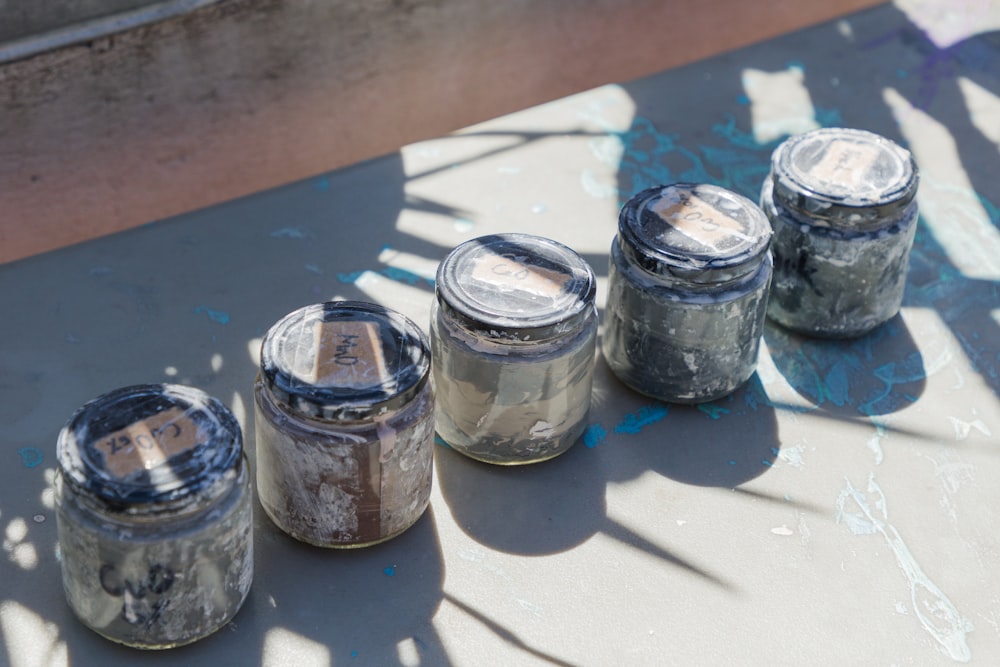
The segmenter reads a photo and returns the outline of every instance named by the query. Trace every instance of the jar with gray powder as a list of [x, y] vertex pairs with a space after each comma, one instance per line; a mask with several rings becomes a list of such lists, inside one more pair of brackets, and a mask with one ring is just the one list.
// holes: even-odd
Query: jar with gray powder
[[385, 541], [403, 532], [417, 521], [428, 506], [432, 475], [434, 394], [429, 378], [430, 358], [426, 339], [416, 324], [401, 314], [372, 303], [344, 301], [311, 305], [288, 314], [268, 331], [261, 346], [261, 369], [255, 385], [256, 458], [258, 495], [265, 512], [280, 529], [297, 539], [321, 547], [362, 547]]
[[909, 152], [890, 140], [873, 133], [856, 129], [826, 128], [788, 138], [772, 154], [770, 175], [762, 188], [761, 205], [773, 225], [775, 273], [768, 313], [773, 320], [792, 330], [811, 336], [844, 338], [862, 335], [897, 315], [902, 302], [910, 251], [916, 231], [918, 170]]
[[552, 240], [528, 234], [507, 233], [477, 238], [455, 247], [437, 268], [436, 298], [431, 317], [431, 338], [434, 374], [437, 391], [436, 427], [439, 435], [451, 448], [480, 461], [504, 465], [527, 464], [551, 459], [567, 451], [582, 433], [590, 405], [596, 342], [595, 276], [589, 265], [573, 250]]
[[605, 359], [616, 376], [632, 389], [660, 400], [678, 403], [701, 403], [724, 397], [748, 380], [755, 370], [773, 265], [768, 250], [771, 231], [764, 213], [751, 201], [716, 185], [683, 183], [650, 188], [635, 195], [621, 208], [617, 235], [612, 244], [607, 303], [602, 348]]
[[238, 422], [220, 402], [190, 387], [155, 384], [121, 388], [90, 401], [77, 411], [60, 434], [57, 446], [59, 472], [56, 483], [57, 519], [63, 583], [69, 605], [83, 623], [112, 641], [143, 649], [164, 649], [193, 642], [219, 629], [237, 613], [249, 592], [253, 575], [252, 508], [249, 474]]

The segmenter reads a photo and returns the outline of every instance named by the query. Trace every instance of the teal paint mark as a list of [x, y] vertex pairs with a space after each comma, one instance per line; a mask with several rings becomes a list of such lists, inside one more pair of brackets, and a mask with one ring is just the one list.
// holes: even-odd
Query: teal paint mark
[[431, 286], [434, 286], [434, 280], [429, 278], [424, 277], [407, 270], [394, 267], [387, 267], [381, 271], [382, 275], [398, 282], [402, 282], [414, 286], [422, 282], [426, 283]]
[[23, 465], [27, 468], [34, 468], [41, 464], [44, 459], [44, 455], [42, 451], [35, 447], [23, 447], [17, 450]]
[[224, 311], [211, 309], [205, 306], [197, 306], [194, 310], [195, 315], [205, 314], [214, 322], [224, 325], [230, 323], [230, 315]]
[[362, 271], [355, 271], [357, 272], [343, 273], [338, 273], [337, 278], [343, 283], [352, 284], [356, 282], [366, 272]]
[[312, 185], [314, 190], [321, 192], [327, 192], [330, 188], [330, 180], [324, 176], [314, 180]]
[[709, 403], [697, 405], [698, 410], [704, 413], [714, 420], [719, 420], [723, 415], [731, 413], [729, 409]]
[[308, 271], [317, 274], [322, 274], [323, 272], [319, 266], [315, 264], [306, 264], [304, 268]]
[[620, 433], [636, 434], [643, 430], [643, 428], [659, 421], [666, 417], [669, 411], [667, 406], [663, 404], [654, 404], [645, 406], [636, 412], [628, 414], [623, 419], [615, 428], [615, 432]]
[[[922, 356], [919, 352], [914, 352], [901, 362], [890, 362], [878, 367], [873, 370], [873, 375], [884, 383], [883, 390], [859, 406], [859, 411], [867, 415], [876, 414], [894, 406], [885, 406], [882, 402], [891, 402], [893, 390], [896, 385], [920, 381], [926, 379], [926, 369], [924, 368]], [[903, 393], [903, 398], [913, 403], [917, 399], [909, 394]]]
[[436, 434], [435, 433], [434, 442], [439, 445], [449, 449], [454, 449], [446, 441]]
[[761, 460], [762, 464], [767, 467], [772, 467], [772, 462], [767, 460]]
[[306, 234], [302, 229], [291, 227], [283, 228], [271, 232], [270, 236], [273, 238], [306, 239]]
[[583, 443], [589, 448], [593, 448], [599, 445], [604, 440], [607, 435], [606, 431], [601, 424], [596, 423], [588, 426], [585, 430], [582, 436]]
[[838, 407], [842, 407], [849, 402], [849, 384], [847, 370], [843, 363], [837, 362], [831, 368], [824, 378], [824, 396]]
[[384, 567], [383, 571], [385, 575], [391, 577], [395, 575], [395, 565], [390, 565], [392, 566]]
[[[382, 269], [372, 272], [394, 281], [407, 284], [413, 286], [423, 283], [431, 287], [435, 286], [435, 279], [424, 277], [407, 270], [394, 267], [387, 267]], [[357, 271], [348, 273], [337, 273], [337, 279], [344, 283], [351, 284], [356, 283], [363, 275], [370, 271]]]
[[352, 650], [350, 655], [351, 655], [352, 658], [354, 658], [358, 657], [358, 651], [356, 650]]

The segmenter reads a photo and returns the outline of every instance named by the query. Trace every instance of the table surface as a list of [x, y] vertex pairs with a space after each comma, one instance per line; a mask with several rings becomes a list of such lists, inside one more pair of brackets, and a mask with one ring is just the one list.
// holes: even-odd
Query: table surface
[[[1000, 212], [1000, 32], [936, 31], [892, 5], [882, 7], [649, 78], [599, 88], [409, 147], [391, 156], [95, 241], [0, 266], [0, 538], [0, 664], [172, 664], [421, 665], [802, 664], [931, 665], [1000, 663]], [[274, 528], [255, 504], [256, 581], [243, 609], [229, 626], [190, 647], [144, 654], [107, 642], [78, 623], [66, 606], [60, 582], [52, 491], [57, 433], [74, 408], [101, 393], [128, 384], [167, 381], [198, 386], [231, 406], [243, 426], [253, 466], [252, 386], [260, 337], [274, 321], [296, 307], [337, 297], [378, 301], [427, 325], [436, 264], [456, 243], [488, 233], [521, 230], [554, 238], [581, 252], [599, 275], [598, 303], [606, 297], [607, 255], [622, 201], [645, 186], [676, 181], [712, 182], [756, 198], [774, 146], [787, 134], [825, 125], [861, 126], [908, 145], [922, 168], [921, 213], [902, 313], [877, 331], [853, 341], [810, 341], [767, 326], [756, 375], [731, 397], [699, 406], [669, 406], [635, 394], [616, 381], [599, 357], [588, 431], [569, 453], [546, 463], [515, 469], [485, 466], [438, 445], [431, 507], [415, 527], [388, 543], [358, 551], [327, 551], [298, 544]]]

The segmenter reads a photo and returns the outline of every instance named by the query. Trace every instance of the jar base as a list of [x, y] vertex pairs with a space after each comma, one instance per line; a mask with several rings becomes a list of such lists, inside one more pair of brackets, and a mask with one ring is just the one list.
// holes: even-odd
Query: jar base
[[499, 466], [512, 467], [528, 465], [545, 462], [557, 458], [571, 449], [575, 441], [569, 445], [569, 446], [537, 458], [509, 460], [510, 459], [499, 459], [480, 456], [473, 452], [467, 451], [451, 444], [442, 437], [440, 438], [448, 448], [466, 457], [482, 463]]
[[175, 641], [159, 643], [149, 643], [129, 641], [110, 635], [87, 623], [77, 615], [77, 619], [88, 629], [111, 642], [131, 648], [146, 651], [164, 651], [190, 645], [205, 639], [217, 633], [224, 628], [235, 618], [247, 596], [244, 597], [239, 606], [232, 615], [228, 616], [216, 627], [208, 631], [195, 636]]
[[324, 542], [285, 528], [282, 525], [265, 505], [261, 504], [261, 506], [273, 525], [283, 533], [301, 543], [320, 548], [338, 550], [362, 549], [384, 543], [402, 534], [414, 526], [426, 512], [427, 506], [408, 524], [399, 530], [376, 539], [362, 542], [338, 543]]

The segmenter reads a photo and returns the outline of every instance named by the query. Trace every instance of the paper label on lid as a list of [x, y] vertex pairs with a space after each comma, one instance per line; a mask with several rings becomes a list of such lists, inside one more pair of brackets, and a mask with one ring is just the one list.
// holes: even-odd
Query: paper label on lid
[[880, 157], [879, 147], [841, 139], [837, 139], [830, 142], [820, 160], [808, 170], [809, 177], [847, 189], [857, 189], [867, 184], [869, 170]]
[[174, 407], [141, 420], [102, 438], [95, 443], [95, 447], [104, 454], [105, 468], [109, 473], [119, 478], [124, 478], [140, 470], [150, 470], [168, 461], [172, 457], [199, 445], [198, 427], [187, 415], [185, 409]]
[[668, 225], [688, 238], [717, 251], [731, 246], [734, 237], [749, 242], [753, 239], [746, 235], [741, 224], [735, 219], [695, 195], [683, 192], [676, 197], [664, 197], [654, 203], [651, 207]]
[[315, 347], [316, 353], [310, 382], [318, 386], [366, 389], [384, 384], [387, 373], [387, 366], [378, 324], [364, 321], [317, 322], [315, 329], [316, 343]]
[[519, 256], [512, 254], [497, 254], [489, 253], [476, 258], [472, 273], [472, 277], [482, 282], [504, 288], [512, 288], [548, 298], [556, 298], [561, 294], [570, 276], [564, 273], [529, 264], [526, 256]]

